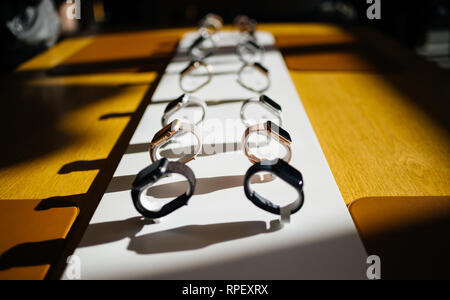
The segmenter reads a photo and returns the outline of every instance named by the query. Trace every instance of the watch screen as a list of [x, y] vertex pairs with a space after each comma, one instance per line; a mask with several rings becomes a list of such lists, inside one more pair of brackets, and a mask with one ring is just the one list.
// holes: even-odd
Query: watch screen
[[180, 122], [177, 120], [172, 121], [172, 122], [165, 126], [160, 130], [156, 133], [152, 141], [153, 142], [155, 142], [161, 140], [165, 135], [169, 135], [171, 133], [172, 129], [173, 125], [174, 127], [175, 122]]
[[180, 103], [182, 102], [184, 97], [186, 96], [184, 94], [178, 98], [177, 99], [170, 102], [165, 109], [164, 113], [166, 113], [171, 110], [175, 107]]
[[278, 133], [278, 135], [290, 142], [292, 142], [291, 138], [288, 132], [282, 128], [278, 126], [274, 123], [270, 121], [269, 120], [266, 124], [268, 130]]
[[267, 104], [275, 109], [275, 110], [280, 111], [281, 111], [281, 106], [274, 101], [272, 99], [265, 95], [262, 95], [260, 99], [260, 101], [261, 101]]
[[259, 69], [263, 72], [267, 74], [269, 73], [269, 70], [260, 64], [261, 63], [256, 62], [255, 64], [254, 62], [254, 66]]

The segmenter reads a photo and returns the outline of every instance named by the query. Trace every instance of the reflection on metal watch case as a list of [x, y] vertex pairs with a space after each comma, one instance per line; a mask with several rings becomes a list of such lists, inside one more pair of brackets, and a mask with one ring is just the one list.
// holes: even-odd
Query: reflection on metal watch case
[[197, 132], [195, 125], [176, 119], [165, 126], [156, 133], [151, 142], [149, 148], [150, 157], [152, 162], [156, 162], [159, 158], [157, 157], [159, 148], [160, 148], [169, 142], [172, 138], [183, 135], [186, 133], [190, 133], [193, 134], [197, 141], [193, 154], [190, 153], [185, 155], [178, 160], [177, 162], [186, 163], [194, 159], [202, 149], [202, 141], [201, 137]]
[[[303, 178], [301, 173], [282, 159], [275, 159], [277, 160], [259, 162], [251, 166], [246, 173], [244, 181], [244, 189], [246, 197], [253, 203], [260, 208], [274, 214], [283, 215], [287, 211], [288, 215], [293, 214], [300, 210], [304, 203], [303, 182]], [[258, 172], [271, 172], [291, 186], [298, 192], [298, 198], [290, 204], [284, 207], [280, 207], [257, 193], [251, 188], [250, 183], [251, 178]]]
[[[138, 173], [133, 183], [131, 193], [134, 206], [139, 213], [148, 218], [159, 218], [167, 215], [187, 204], [189, 199], [191, 198], [195, 190], [196, 182], [195, 176], [192, 170], [184, 164], [177, 162], [170, 162], [165, 158], [164, 158], [155, 162]], [[189, 186], [188, 190], [183, 194], [178, 197], [167, 204], [163, 205], [159, 210], [152, 210], [147, 207], [142, 199], [148, 189], [162, 178], [168, 174], [172, 174], [173, 173], [180, 174], [187, 179]]]
[[266, 122], [261, 124], [258, 124], [248, 127], [245, 131], [242, 138], [242, 146], [244, 153], [252, 163], [257, 163], [263, 160], [267, 160], [269, 158], [259, 157], [250, 151], [249, 138], [251, 134], [259, 134], [264, 135], [270, 138], [275, 140], [279, 143], [285, 148], [286, 152], [285, 156], [282, 159], [287, 162], [291, 161], [292, 155], [292, 150], [291, 148], [292, 140], [288, 132], [271, 121]]

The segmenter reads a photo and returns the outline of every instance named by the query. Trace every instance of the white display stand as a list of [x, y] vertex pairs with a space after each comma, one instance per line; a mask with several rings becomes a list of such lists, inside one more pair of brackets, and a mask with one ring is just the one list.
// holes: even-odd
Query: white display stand
[[[216, 55], [207, 59], [216, 74], [210, 83], [194, 94], [208, 102], [208, 120], [234, 120], [234, 126], [219, 126], [216, 132], [203, 133], [205, 137], [204, 144], [223, 143], [236, 146], [236, 150], [209, 155], [203, 154], [187, 164], [197, 177], [197, 188], [188, 205], [156, 221], [144, 220], [136, 211], [131, 201], [130, 187], [137, 173], [151, 163], [147, 149], [149, 141], [161, 127], [161, 117], [167, 103], [183, 94], [178, 85], [179, 73], [189, 62], [180, 53], [169, 65], [119, 165], [111, 182], [98, 207], [80, 244], [74, 254], [80, 258], [82, 279], [346, 279], [366, 279], [366, 253], [291, 79], [281, 54], [273, 48], [274, 38], [267, 32], [257, 32], [258, 41], [268, 47], [262, 64], [270, 70], [271, 86], [265, 93], [283, 107], [284, 127], [292, 137], [293, 158], [290, 164], [303, 173], [305, 202], [302, 209], [292, 216], [289, 224], [280, 225], [279, 216], [263, 211], [246, 199], [242, 185], [244, 176], [251, 164], [240, 148], [240, 140], [245, 127], [239, 120], [239, 111], [244, 99], [257, 96], [238, 85], [236, 73], [242, 64], [234, 53]], [[183, 177], [173, 176], [157, 183], [150, 193], [158, 199], [171, 199], [184, 192]], [[276, 200], [294, 199], [296, 194], [281, 181], [254, 185]], [[237, 33], [223, 32], [220, 37], [220, 46], [233, 46]], [[182, 53], [195, 36], [193, 32], [185, 36], [177, 52]]]

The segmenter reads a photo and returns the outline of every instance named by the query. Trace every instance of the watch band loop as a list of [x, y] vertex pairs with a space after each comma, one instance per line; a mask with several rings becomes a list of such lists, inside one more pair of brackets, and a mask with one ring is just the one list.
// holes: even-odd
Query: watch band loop
[[247, 198], [258, 207], [271, 213], [279, 215], [281, 214], [281, 207], [275, 204], [252, 190], [250, 183], [252, 176], [260, 172], [269, 172], [274, 174], [291, 186], [298, 192], [298, 198], [288, 206], [292, 215], [301, 209], [304, 203], [303, 180], [301, 173], [286, 162], [281, 159], [277, 159], [272, 161], [266, 161], [257, 163], [251, 166], [246, 173], [244, 180], [244, 191]]
[[[152, 177], [147, 177], [148, 182], [143, 185], [141, 181], [139, 185], [133, 184], [133, 188], [131, 192], [133, 203], [138, 212], [145, 217], [153, 219], [165, 216], [186, 205], [194, 193], [196, 184], [196, 179], [192, 170], [184, 164], [177, 162], [168, 162], [166, 158], [163, 162], [165, 166], [164, 172]], [[161, 209], [157, 211], [146, 209], [142, 203], [142, 196], [145, 191], [165, 175], [171, 173], [176, 173], [185, 177], [189, 183], [189, 187], [187, 191], [170, 202], [161, 207]], [[142, 174], [149, 171], [146, 169], [154, 167], [151, 165], [143, 170], [137, 175], [137, 179]], [[160, 165], [162, 160], [157, 162]]]

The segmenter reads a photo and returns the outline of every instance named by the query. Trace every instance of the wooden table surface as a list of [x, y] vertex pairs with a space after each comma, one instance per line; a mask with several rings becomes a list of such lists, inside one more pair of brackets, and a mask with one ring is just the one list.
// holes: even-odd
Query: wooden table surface
[[[389, 39], [367, 29], [350, 29], [320, 24], [262, 24], [259, 28], [273, 33], [284, 56], [292, 78], [344, 199], [347, 203], [369, 254], [378, 254], [382, 259], [386, 277], [415, 277], [445, 274], [443, 266], [448, 266], [448, 240], [450, 212], [450, 121], [449, 115], [450, 85], [449, 74], [422, 60]], [[182, 35], [192, 28], [110, 34], [68, 39], [22, 65], [14, 74], [1, 79], [2, 107], [0, 125], [3, 144], [0, 161], [0, 254], [0, 279], [25, 278], [59, 278], [66, 258], [77, 245], [121, 158], [165, 67]], [[422, 269], [411, 267], [411, 259], [422, 262]], [[441, 265], [442, 269], [430, 269], [434, 263]], [[428, 244], [426, 251], [416, 245]]]

